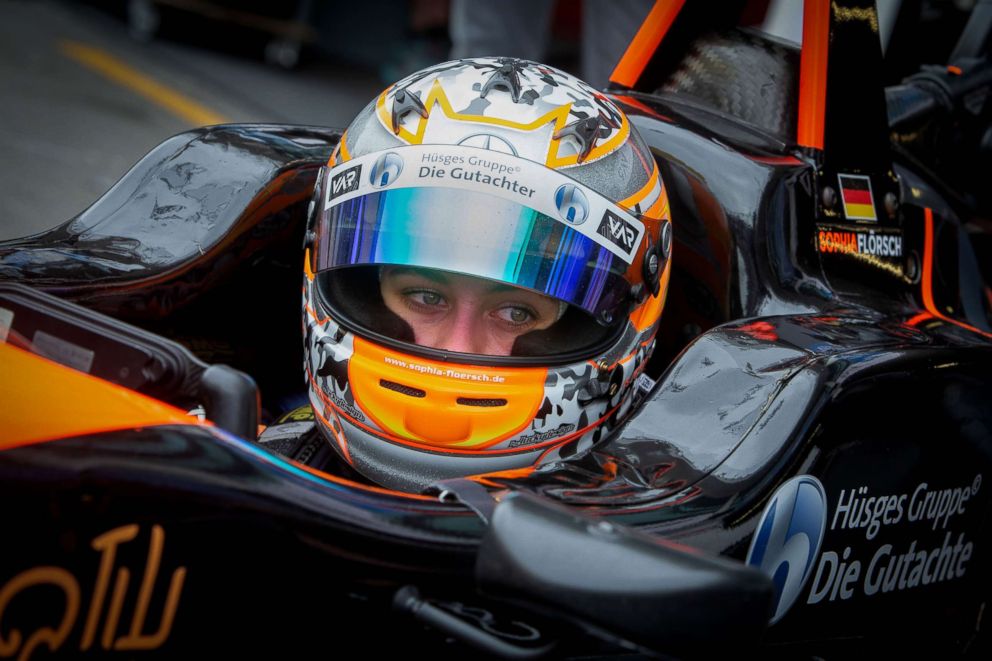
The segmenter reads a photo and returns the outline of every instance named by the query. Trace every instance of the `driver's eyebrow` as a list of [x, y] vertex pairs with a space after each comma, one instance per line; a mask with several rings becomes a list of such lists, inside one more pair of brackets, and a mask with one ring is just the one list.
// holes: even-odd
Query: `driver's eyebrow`
[[448, 284], [449, 280], [444, 274], [433, 269], [422, 269], [414, 267], [398, 266], [389, 267], [388, 272], [389, 275], [401, 275], [405, 274], [419, 276], [440, 284]]
[[[405, 274], [419, 276], [439, 284], [447, 285], [451, 282], [449, 277], [442, 272], [432, 269], [423, 269], [415, 267], [403, 266], [391, 266], [388, 271], [388, 275], [401, 275]], [[486, 293], [496, 293], [513, 292], [520, 288], [505, 283], [489, 282], [490, 287]]]

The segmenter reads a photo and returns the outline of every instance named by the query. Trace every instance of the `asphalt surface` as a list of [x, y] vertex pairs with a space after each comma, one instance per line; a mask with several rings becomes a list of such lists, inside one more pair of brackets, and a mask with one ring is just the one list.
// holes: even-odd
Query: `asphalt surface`
[[60, 224], [89, 206], [151, 148], [172, 135], [203, 124], [230, 122], [274, 122], [343, 127], [382, 87], [370, 74], [327, 62], [313, 63], [296, 72], [285, 72], [250, 57], [186, 45], [163, 39], [142, 43], [131, 38], [123, 21], [89, 6], [51, 0], [0, 0], [0, 207], [0, 240], [33, 234]]

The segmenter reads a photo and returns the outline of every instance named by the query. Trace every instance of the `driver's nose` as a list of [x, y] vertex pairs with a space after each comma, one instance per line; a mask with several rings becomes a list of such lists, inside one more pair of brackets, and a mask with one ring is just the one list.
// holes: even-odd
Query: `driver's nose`
[[480, 311], [476, 306], [468, 305], [462, 305], [454, 310], [449, 322], [439, 335], [439, 349], [455, 352], [485, 354], [486, 350], [487, 339]]

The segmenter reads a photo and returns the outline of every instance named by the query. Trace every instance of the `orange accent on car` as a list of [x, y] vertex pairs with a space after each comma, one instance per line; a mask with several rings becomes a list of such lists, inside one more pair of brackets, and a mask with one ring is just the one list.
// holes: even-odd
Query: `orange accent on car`
[[522, 467], [469, 476], [466, 478], [482, 484], [493, 486], [503, 486], [498, 483], [491, 481], [495, 479], [520, 479], [528, 477], [533, 474], [537, 467], [536, 465]]
[[925, 309], [935, 317], [992, 339], [992, 334], [981, 330], [975, 327], [947, 316], [938, 310], [933, 297], [932, 284], [933, 273], [934, 241], [933, 212], [928, 206], [924, 209], [925, 223], [925, 240], [923, 262], [923, 269], [921, 285], [921, 292]]
[[947, 71], [952, 74], [960, 76], [963, 72], [961, 68], [957, 66], [951, 65], [947, 65]]
[[0, 450], [62, 438], [85, 436], [96, 433], [162, 425], [209, 425], [179, 409], [131, 390], [57, 363], [6, 343], [0, 343], [0, 364], [4, 365], [0, 377], [0, 430]]
[[912, 317], [906, 321], [906, 325], [914, 327], [926, 320], [932, 319], [934, 318], [932, 314], [928, 312], [922, 312]]
[[767, 321], [760, 320], [739, 326], [736, 330], [747, 334], [755, 339], [768, 342], [774, 342], [780, 340], [775, 326]]
[[363, 483], [356, 482], [345, 478], [324, 472], [297, 461], [286, 458], [287, 461], [302, 470], [321, 479], [337, 484], [360, 490], [388, 495], [400, 498], [422, 501], [438, 502], [436, 496], [417, 494], [398, 491]]
[[941, 317], [935, 306], [932, 293], [932, 268], [934, 232], [933, 225], [933, 216], [932, 209], [928, 207], [924, 209], [925, 227], [925, 236], [922, 279], [921, 282], [921, 292], [925, 308], [935, 316]]
[[825, 111], [827, 79], [830, 15], [830, 0], [805, 0], [803, 18], [803, 38], [800, 69], [799, 109], [797, 131], [797, 143], [802, 146], [823, 150], [824, 142]]
[[658, 110], [647, 105], [641, 101], [633, 97], [625, 95], [620, 95], [612, 94], [611, 96], [625, 105], [627, 105], [639, 109], [648, 115], [662, 120], [668, 122], [672, 122], [671, 118], [665, 115], [661, 114]]
[[748, 158], [753, 161], [763, 163], [775, 165], [803, 165], [803, 161], [793, 156], [770, 156], [749, 154]]
[[355, 337], [354, 350], [348, 366], [349, 380], [356, 403], [383, 429], [399, 437], [431, 446], [447, 448], [484, 449], [520, 432], [532, 421], [544, 398], [544, 387], [547, 375], [547, 368], [497, 368], [449, 364], [397, 353]]
[[610, 82], [629, 88], [633, 88], [684, 5], [684, 0], [657, 0], [610, 76]]

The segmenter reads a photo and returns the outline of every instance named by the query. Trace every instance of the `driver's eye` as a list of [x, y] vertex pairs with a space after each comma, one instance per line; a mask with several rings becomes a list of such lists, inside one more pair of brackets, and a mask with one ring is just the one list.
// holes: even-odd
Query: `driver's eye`
[[411, 290], [403, 293], [409, 300], [416, 304], [433, 307], [441, 304], [444, 300], [442, 296], [437, 292], [429, 290]]
[[534, 313], [524, 307], [509, 306], [499, 309], [496, 315], [505, 321], [515, 325], [525, 324], [531, 322], [535, 317]]

